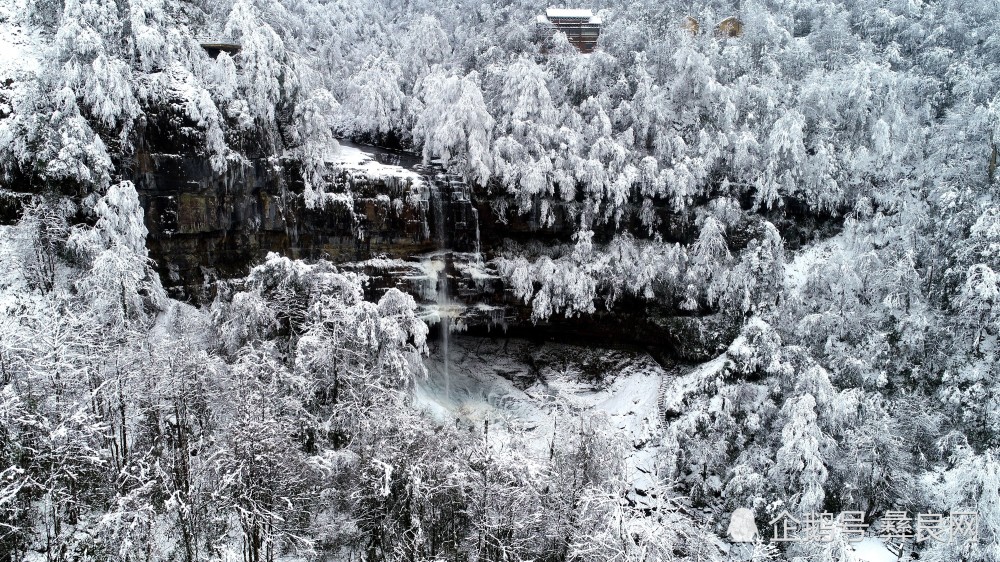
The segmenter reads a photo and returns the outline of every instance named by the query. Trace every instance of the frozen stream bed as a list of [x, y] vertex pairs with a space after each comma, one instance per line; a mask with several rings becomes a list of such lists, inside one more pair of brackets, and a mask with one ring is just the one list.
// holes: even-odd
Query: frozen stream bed
[[414, 394], [415, 405], [444, 423], [453, 423], [468, 430], [483, 432], [488, 422], [490, 443], [500, 452], [513, 439], [522, 439], [531, 453], [541, 458], [548, 457], [556, 427], [578, 427], [583, 423], [600, 423], [603, 430], [624, 441], [627, 477], [638, 491], [645, 490], [656, 472], [655, 457], [659, 432], [657, 394], [664, 371], [652, 358], [642, 353], [598, 349], [551, 343], [538, 344], [523, 340], [464, 337], [453, 335], [450, 342], [449, 378], [445, 379], [443, 358], [437, 343], [432, 342], [431, 356], [425, 361], [429, 376], [416, 382]]

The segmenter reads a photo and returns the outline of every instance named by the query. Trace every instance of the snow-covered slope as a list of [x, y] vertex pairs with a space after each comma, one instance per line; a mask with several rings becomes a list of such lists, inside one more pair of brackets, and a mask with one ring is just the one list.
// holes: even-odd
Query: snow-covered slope
[[22, 25], [16, 21], [19, 14], [24, 12], [24, 0], [0, 0], [0, 82], [37, 71], [39, 63], [39, 54], [41, 47], [40, 39], [35, 31]]
[[809, 245], [796, 254], [784, 267], [784, 283], [789, 298], [796, 298], [801, 292], [811, 271], [828, 261], [833, 256], [849, 250], [847, 246], [847, 237], [842, 233], [828, 239]]
[[873, 537], [867, 537], [851, 547], [853, 552], [851, 553], [852, 559], [856, 562], [896, 562], [899, 558], [887, 549], [881, 540]]
[[328, 157], [328, 161], [336, 168], [346, 170], [356, 176], [360, 174], [370, 178], [398, 177], [404, 180], [408, 179], [416, 183], [422, 181], [421, 175], [400, 165], [386, 164], [377, 161], [374, 155], [360, 146], [341, 140], [336, 148]]
[[654, 470], [654, 460], [659, 429], [657, 395], [663, 371], [649, 356], [556, 344], [533, 344], [526, 341], [453, 336], [450, 347], [449, 377], [445, 378], [443, 359], [438, 348], [432, 349], [427, 378], [417, 382], [414, 395], [416, 405], [442, 421], [481, 432], [488, 421], [490, 442], [501, 449], [516, 435], [524, 439], [530, 449], [539, 459], [547, 457], [556, 427], [577, 427], [582, 419], [594, 417], [627, 443], [629, 452], [625, 460], [628, 477], [637, 489], [645, 489]]

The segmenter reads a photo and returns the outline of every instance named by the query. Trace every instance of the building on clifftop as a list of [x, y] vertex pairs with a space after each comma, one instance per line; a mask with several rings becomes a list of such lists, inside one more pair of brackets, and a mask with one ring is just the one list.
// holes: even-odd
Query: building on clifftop
[[602, 21], [600, 17], [594, 15], [590, 9], [574, 9], [548, 8], [545, 15], [537, 15], [536, 22], [537, 32], [544, 45], [548, 44], [553, 36], [557, 31], [565, 33], [570, 43], [583, 53], [589, 53], [594, 51], [601, 31]]

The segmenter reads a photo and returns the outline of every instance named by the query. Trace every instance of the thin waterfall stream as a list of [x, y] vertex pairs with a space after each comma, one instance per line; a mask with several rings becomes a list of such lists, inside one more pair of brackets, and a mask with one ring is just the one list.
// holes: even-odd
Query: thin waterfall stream
[[461, 303], [452, 301], [451, 275], [456, 272], [456, 260], [467, 266], [469, 263], [481, 265], [479, 238], [478, 213], [471, 203], [471, 194], [468, 186], [459, 175], [435, 170], [426, 175], [429, 187], [430, 218], [433, 222], [433, 234], [439, 248], [429, 258], [428, 271], [434, 273], [434, 300], [441, 331], [442, 370], [445, 400], [451, 400], [451, 376], [450, 338], [452, 330], [461, 327], [460, 319], [466, 308]]
[[442, 311], [442, 340], [443, 362], [443, 370], [445, 382], [445, 398], [450, 400], [450, 375], [449, 370], [450, 356], [449, 343], [451, 327], [450, 324], [450, 313], [448, 309], [448, 283], [447, 262], [445, 262], [445, 266], [442, 270], [442, 275], [440, 276], [439, 305]]
[[436, 181], [430, 181], [430, 200], [433, 207], [435, 230], [434, 234], [438, 242], [439, 249], [434, 258], [434, 269], [437, 273], [435, 299], [441, 327], [441, 343], [444, 381], [445, 387], [445, 399], [450, 400], [450, 373], [449, 341], [451, 328], [450, 322], [448, 268], [448, 258], [450, 254], [446, 237], [444, 196]]

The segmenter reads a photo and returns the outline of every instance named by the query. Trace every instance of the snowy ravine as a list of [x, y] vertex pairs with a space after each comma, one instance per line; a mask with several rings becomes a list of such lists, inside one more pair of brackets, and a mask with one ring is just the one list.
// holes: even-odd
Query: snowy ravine
[[[688, 398], [704, 389], [730, 362], [729, 352], [703, 364], [666, 371], [645, 353], [550, 343], [538, 343], [519, 339], [487, 338], [453, 335], [450, 341], [449, 379], [445, 379], [441, 342], [431, 342], [430, 355], [424, 361], [428, 376], [416, 379], [413, 391], [413, 406], [443, 425], [449, 424], [487, 441], [496, 455], [513, 448], [527, 449], [527, 456], [541, 466], [548, 460], [556, 427], [581, 427], [591, 419], [607, 423], [603, 427], [627, 443], [624, 467], [632, 489], [628, 498], [641, 506], [647, 504], [647, 492], [655, 489], [655, 476], [664, 472], [664, 458], [662, 408], [670, 414], [691, 409]], [[848, 548], [849, 562], [889, 562], [897, 559], [878, 538], [870, 537]], [[728, 512], [699, 518], [701, 524], [725, 523]], [[809, 248], [801, 258], [807, 260], [823, 248]], [[771, 536], [771, 529], [760, 529], [766, 538]], [[736, 348], [746, 344], [741, 340], [733, 343]], [[662, 405], [657, 402], [663, 384]], [[732, 548], [721, 542], [717, 544], [724, 550]], [[731, 553], [740, 557], [738, 548]]]
[[[446, 398], [442, 356], [439, 342], [425, 362], [429, 372], [426, 378], [416, 380], [413, 404], [444, 423], [451, 423], [481, 434], [488, 423], [488, 441], [498, 452], [509, 445], [512, 439], [522, 439], [539, 461], [548, 458], [556, 424], [565, 427], [579, 426], [584, 418], [598, 417], [628, 443], [627, 476], [640, 495], [647, 490], [655, 473], [659, 430], [657, 396], [663, 370], [646, 354], [612, 351], [550, 343], [536, 344], [523, 340], [453, 336], [450, 342], [450, 392]], [[595, 376], [602, 380], [588, 379]]]

